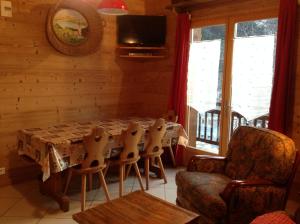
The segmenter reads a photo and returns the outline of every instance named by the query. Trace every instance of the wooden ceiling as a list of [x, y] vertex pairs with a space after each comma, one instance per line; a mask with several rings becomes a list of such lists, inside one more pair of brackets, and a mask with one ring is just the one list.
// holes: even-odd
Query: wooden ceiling
[[171, 5], [167, 7], [170, 9], [174, 9], [178, 12], [189, 12], [200, 7], [203, 7], [209, 5], [215, 4], [219, 4], [230, 1], [234, 1], [232, 0], [171, 0]]

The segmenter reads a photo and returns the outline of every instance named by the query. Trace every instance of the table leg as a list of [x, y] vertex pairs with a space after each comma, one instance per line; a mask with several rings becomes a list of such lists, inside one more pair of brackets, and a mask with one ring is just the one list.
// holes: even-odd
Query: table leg
[[41, 181], [40, 184], [40, 191], [41, 193], [49, 196], [55, 200], [59, 205], [61, 210], [65, 212], [69, 211], [69, 201], [70, 203], [69, 197], [63, 194], [63, 183], [62, 172], [58, 173], [51, 174], [50, 178], [44, 182]]

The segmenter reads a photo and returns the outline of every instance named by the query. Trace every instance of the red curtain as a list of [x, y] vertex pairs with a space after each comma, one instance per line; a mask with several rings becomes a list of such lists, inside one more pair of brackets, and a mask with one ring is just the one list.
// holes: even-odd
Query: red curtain
[[[185, 14], [178, 14], [177, 19], [176, 39], [175, 54], [175, 66], [173, 78], [173, 84], [169, 104], [169, 109], [174, 110], [178, 115], [178, 122], [184, 126], [185, 124], [186, 113], [187, 101], [187, 81], [188, 67], [189, 53], [190, 35], [190, 31], [191, 27], [190, 18], [189, 14], [183, 13]], [[183, 147], [177, 147], [176, 154], [176, 161], [178, 165], [182, 164], [183, 154]]]
[[280, 3], [280, 12], [279, 10], [277, 45], [275, 71], [272, 96], [270, 109], [269, 128], [276, 131], [286, 134], [288, 133], [292, 124], [293, 115], [293, 111], [295, 75], [295, 65], [296, 47], [297, 7], [297, 0], [281, 0]]

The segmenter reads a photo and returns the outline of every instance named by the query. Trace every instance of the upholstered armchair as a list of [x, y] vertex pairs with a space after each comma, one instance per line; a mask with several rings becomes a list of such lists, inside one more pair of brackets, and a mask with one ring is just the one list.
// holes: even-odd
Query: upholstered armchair
[[257, 216], [272, 211], [280, 210], [284, 209], [287, 199], [290, 186], [294, 176], [299, 159], [294, 143], [291, 139], [279, 133], [265, 129], [260, 129], [247, 126], [240, 126], [234, 133], [229, 143], [227, 157], [194, 156], [190, 162], [186, 171], [181, 171], [176, 174], [177, 194], [177, 204], [183, 207], [196, 212], [200, 215], [198, 222], [202, 224], [225, 223], [231, 223], [238, 224], [249, 223]]

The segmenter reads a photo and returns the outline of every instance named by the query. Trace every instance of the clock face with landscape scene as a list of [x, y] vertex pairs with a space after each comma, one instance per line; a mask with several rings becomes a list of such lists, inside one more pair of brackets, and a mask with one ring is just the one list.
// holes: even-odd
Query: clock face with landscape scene
[[102, 37], [102, 20], [95, 8], [81, 0], [60, 0], [57, 4], [53, 5], [50, 9], [47, 18], [47, 22], [46, 33], [49, 41], [54, 48], [61, 53], [67, 55], [72, 56], [76, 56], [87, 55], [93, 53], [97, 51], [101, 41]]
[[61, 41], [66, 44], [73, 45], [73, 46], [80, 45], [87, 41], [88, 40], [89, 26], [88, 22], [84, 16], [77, 11], [76, 11], [72, 9], [59, 9], [55, 14], [52, 22], [53, 30], [57, 38]]

